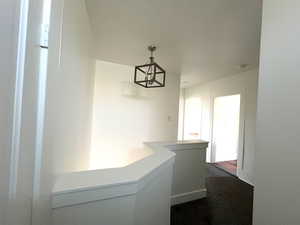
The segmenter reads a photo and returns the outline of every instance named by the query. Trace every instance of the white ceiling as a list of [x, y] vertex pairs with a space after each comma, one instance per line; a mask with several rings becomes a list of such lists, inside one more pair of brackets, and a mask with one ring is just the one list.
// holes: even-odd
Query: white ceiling
[[148, 57], [147, 46], [151, 44], [157, 45], [158, 49], [155, 54], [157, 62], [170, 73], [179, 73], [182, 77], [182, 82], [185, 86], [209, 81], [240, 72], [239, 64], [249, 64], [248, 69], [258, 66], [260, 36], [261, 10], [262, 0], [86, 0], [87, 6], [96, 40], [95, 46], [97, 58], [103, 60], [130, 65], [138, 65], [147, 62]]

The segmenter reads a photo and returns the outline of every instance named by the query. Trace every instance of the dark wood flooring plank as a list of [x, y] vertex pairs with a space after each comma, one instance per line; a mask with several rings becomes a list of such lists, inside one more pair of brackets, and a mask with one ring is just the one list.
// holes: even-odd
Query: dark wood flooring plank
[[253, 193], [253, 187], [237, 178], [217, 169], [210, 164], [208, 167], [209, 176], [206, 180], [206, 185], [208, 193], [207, 198], [192, 202], [175, 206], [171, 210], [171, 225], [252, 225]]

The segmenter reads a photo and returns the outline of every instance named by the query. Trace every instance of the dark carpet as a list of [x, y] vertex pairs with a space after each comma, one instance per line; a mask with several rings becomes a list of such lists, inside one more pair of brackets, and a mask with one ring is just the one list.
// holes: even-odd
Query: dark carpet
[[235, 177], [228, 174], [212, 165], [208, 165], [208, 176], [206, 180], [207, 198], [192, 202], [171, 207], [171, 225], [252, 225], [253, 192], [253, 187]]

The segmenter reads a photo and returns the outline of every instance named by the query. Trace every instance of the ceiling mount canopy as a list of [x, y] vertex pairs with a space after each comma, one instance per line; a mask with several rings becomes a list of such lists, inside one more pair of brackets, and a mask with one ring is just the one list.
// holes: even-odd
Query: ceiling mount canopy
[[153, 54], [157, 47], [153, 45], [152, 45], [147, 48], [150, 52], [150, 62], [146, 64], [138, 66], [135, 67], [135, 71], [134, 82], [135, 83], [145, 88], [154, 88], [165, 87], [166, 73], [166, 71], [154, 61], [154, 57]]

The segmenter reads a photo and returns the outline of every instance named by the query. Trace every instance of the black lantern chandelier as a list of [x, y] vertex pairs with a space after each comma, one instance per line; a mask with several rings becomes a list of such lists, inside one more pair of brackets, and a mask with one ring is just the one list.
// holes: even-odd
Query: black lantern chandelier
[[135, 72], [134, 83], [135, 83], [145, 88], [154, 88], [165, 87], [165, 85], [166, 73], [164, 69], [157, 64], [154, 60], [153, 54], [156, 49], [156, 46], [149, 46], [148, 49], [151, 53], [150, 59], [150, 63], [138, 66], [135, 67]]

